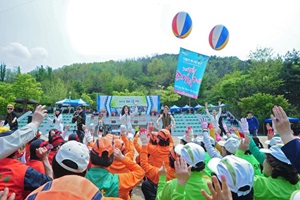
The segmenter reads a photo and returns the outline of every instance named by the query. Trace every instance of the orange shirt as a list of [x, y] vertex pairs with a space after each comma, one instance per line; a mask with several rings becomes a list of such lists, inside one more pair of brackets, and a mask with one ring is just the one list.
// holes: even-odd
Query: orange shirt
[[23, 200], [24, 186], [24, 180], [26, 172], [28, 168], [28, 166], [23, 163], [19, 162], [18, 160], [10, 158], [5, 158], [1, 160], [0, 161], [0, 175], [1, 173], [0, 182], [0, 190], [2, 190], [6, 187], [10, 188], [9, 189], [9, 197], [12, 193], [16, 193], [16, 197], [15, 200]]
[[123, 164], [126, 165], [130, 172], [128, 173], [122, 173], [118, 174], [119, 178], [119, 197], [126, 200], [130, 200], [129, 192], [142, 180], [145, 174], [144, 170], [138, 165], [127, 157], [125, 157], [122, 161]]
[[[169, 159], [168, 154], [169, 156], [169, 150], [171, 146], [162, 146], [156, 145], [156, 147], [152, 153], [150, 155], [148, 160], [149, 164], [153, 165], [154, 166], [159, 168], [161, 167], [163, 162], [164, 162], [167, 167], [169, 164]], [[149, 155], [149, 152], [148, 153]]]
[[[148, 157], [147, 146], [142, 146], [141, 155], [140, 153], [141, 159], [141, 165], [145, 172], [146, 173], [145, 176], [150, 179], [153, 183], [158, 184], [159, 179], [158, 172], [160, 167], [158, 167], [151, 165], [148, 161]], [[165, 162], [165, 165], [167, 173], [167, 181], [175, 178], [175, 169], [174, 169], [169, 166], [169, 161], [167, 165]]]

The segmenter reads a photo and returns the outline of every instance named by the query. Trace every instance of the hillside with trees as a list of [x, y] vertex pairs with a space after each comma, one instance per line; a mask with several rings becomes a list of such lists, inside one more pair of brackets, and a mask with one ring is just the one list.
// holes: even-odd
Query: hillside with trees
[[[5, 109], [7, 104], [13, 102], [17, 98], [34, 99], [49, 106], [54, 106], [55, 102], [71, 96], [72, 99], [81, 98], [89, 103], [92, 108], [96, 108], [96, 94], [109, 95], [161, 95], [162, 104], [183, 106], [189, 102], [189, 98], [173, 93], [173, 88], [178, 56], [174, 54], [164, 54], [150, 57], [117, 61], [86, 63], [77, 63], [54, 70], [49, 66], [39, 66], [34, 70], [26, 74], [22, 74], [22, 68], [7, 69], [5, 63], [0, 64], [0, 111], [2, 115], [6, 113]], [[268, 48], [262, 48], [250, 53], [249, 59], [244, 61], [234, 57], [210, 57], [205, 73], [197, 100], [191, 99], [191, 105], [203, 104], [207, 102], [215, 104], [220, 100], [227, 105], [227, 109], [231, 111], [236, 117], [245, 116], [246, 110], [251, 110], [261, 120], [269, 117], [273, 105], [281, 105], [291, 116], [299, 117], [300, 109], [300, 90], [296, 87], [300, 86], [300, 52], [295, 50], [287, 52], [284, 56], [274, 55], [273, 50]]]

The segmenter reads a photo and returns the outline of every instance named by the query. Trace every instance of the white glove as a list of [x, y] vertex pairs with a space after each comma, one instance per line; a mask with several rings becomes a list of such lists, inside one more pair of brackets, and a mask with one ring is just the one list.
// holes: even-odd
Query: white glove
[[206, 118], [201, 118], [200, 121], [202, 126], [202, 130], [209, 128], [208, 127], [208, 123]]
[[141, 129], [139, 133], [139, 137], [141, 141], [142, 145], [143, 146], [147, 146], [150, 139], [150, 136], [148, 135], [146, 130]]
[[93, 137], [89, 130], [86, 129], [85, 132], [85, 138], [88, 143], [91, 142], [93, 142]]
[[246, 118], [241, 118], [241, 121], [239, 121], [239, 124], [242, 129], [244, 133], [247, 132], [249, 132], [248, 123]]

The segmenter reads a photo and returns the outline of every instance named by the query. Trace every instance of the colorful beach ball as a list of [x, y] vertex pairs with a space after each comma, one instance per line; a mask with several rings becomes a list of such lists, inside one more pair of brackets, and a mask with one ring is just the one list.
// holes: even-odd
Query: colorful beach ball
[[211, 47], [215, 50], [221, 50], [227, 45], [229, 38], [229, 34], [228, 30], [225, 26], [221, 25], [217, 25], [210, 31], [209, 38], [209, 43]]
[[190, 33], [192, 29], [192, 20], [189, 14], [185, 12], [178, 12], [174, 17], [172, 23], [172, 29], [174, 34], [177, 38], [181, 38], [182, 39], [187, 37]]

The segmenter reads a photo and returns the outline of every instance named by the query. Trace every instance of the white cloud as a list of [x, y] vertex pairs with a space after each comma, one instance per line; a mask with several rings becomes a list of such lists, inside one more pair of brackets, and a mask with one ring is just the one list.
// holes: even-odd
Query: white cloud
[[10, 68], [14, 66], [20, 66], [22, 71], [23, 72], [27, 72], [33, 69], [37, 66], [39, 66], [45, 63], [48, 56], [48, 53], [46, 49], [41, 47], [36, 47], [29, 49], [25, 46], [21, 44], [16, 42], [12, 42], [7, 45], [2, 47], [0, 45], [0, 61], [5, 64]]

